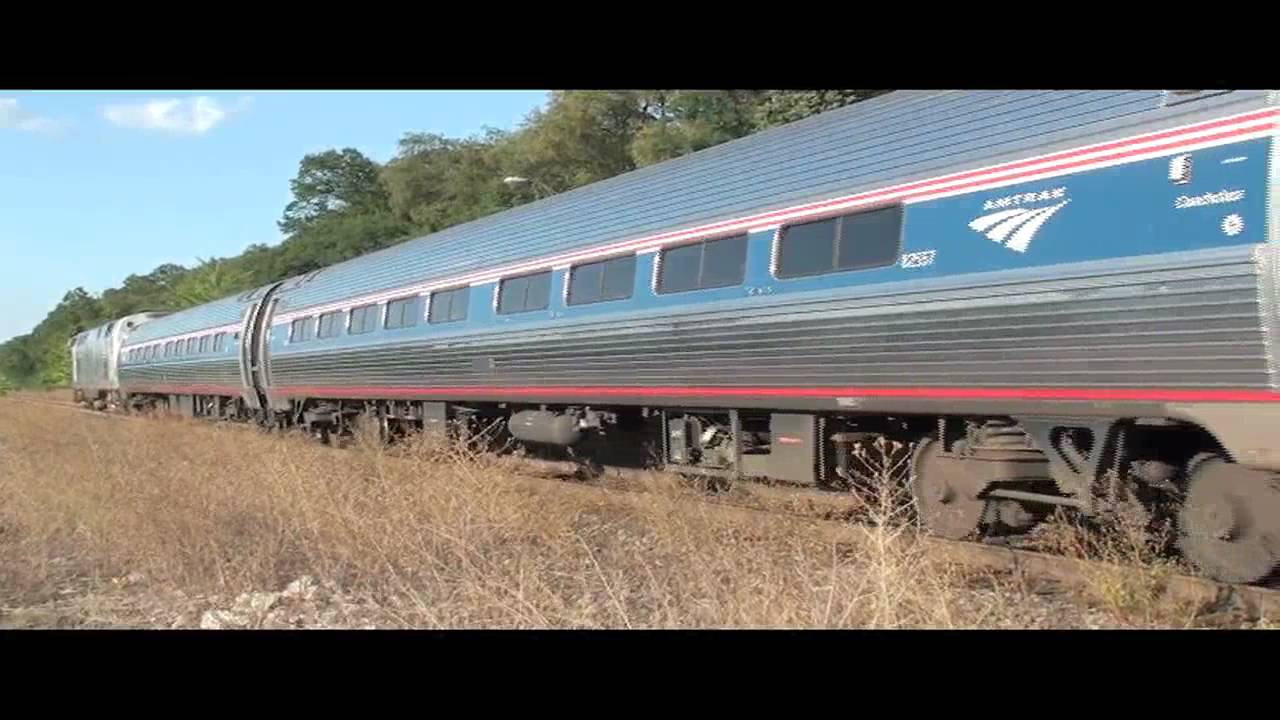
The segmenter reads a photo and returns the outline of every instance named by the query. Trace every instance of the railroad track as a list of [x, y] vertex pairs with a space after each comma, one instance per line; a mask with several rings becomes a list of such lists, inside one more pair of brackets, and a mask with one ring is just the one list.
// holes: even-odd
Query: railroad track
[[[1130, 568], [1095, 560], [1085, 560], [989, 542], [957, 541], [921, 535], [917, 537], [935, 557], [972, 569], [1054, 582], [1067, 587], [1080, 587], [1107, 572], [1114, 577], [1145, 572], [1140, 568]], [[863, 527], [847, 519], [834, 519], [856, 506], [852, 498], [840, 494], [748, 484], [751, 499], [775, 503], [767, 507], [741, 501], [730, 493], [701, 496], [698, 501], [727, 520], [752, 521], [765, 517], [785, 516], [807, 525], [807, 530], [832, 543], [858, 545]], [[1223, 583], [1196, 576], [1175, 574], [1158, 579], [1160, 594], [1170, 600], [1192, 604], [1208, 612], [1230, 609], [1251, 618], [1280, 618], [1280, 588]], [[650, 491], [607, 484], [609, 478], [639, 480], [652, 477], [651, 471], [605, 465], [597, 480], [568, 482], [566, 478], [580, 478], [580, 467], [572, 462], [523, 458], [520, 463], [528, 468], [524, 477], [555, 484], [561, 491], [599, 498], [600, 494], [641, 493]], [[53, 407], [107, 419], [146, 420], [146, 416], [96, 411], [70, 402], [13, 394], [0, 399]], [[807, 511], [782, 506], [783, 501], [808, 507]]]

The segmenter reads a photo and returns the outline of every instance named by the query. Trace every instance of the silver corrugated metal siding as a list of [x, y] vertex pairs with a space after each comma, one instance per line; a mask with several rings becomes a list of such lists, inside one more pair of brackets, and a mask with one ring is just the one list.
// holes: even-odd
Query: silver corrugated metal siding
[[1200, 388], [1271, 388], [1266, 339], [1261, 327], [1260, 273], [1266, 270], [1250, 247], [1131, 261], [1118, 269], [1114, 263], [1082, 263], [1065, 276], [1059, 271], [1009, 271], [940, 282], [885, 285], [836, 298], [812, 296], [759, 305], [746, 314], [740, 304], [729, 310], [691, 312], [675, 320], [607, 320], [579, 323], [564, 329], [520, 331], [512, 328], [444, 343], [428, 341], [272, 358], [272, 386], [438, 387], [447, 386], [593, 385], [754, 387], [758, 386]]
[[161, 363], [149, 365], [127, 366], [121, 370], [121, 383], [126, 386], [144, 384], [203, 385], [215, 385], [238, 386], [242, 383], [239, 363], [236, 358], [220, 358], [215, 360], [195, 360]]
[[1266, 105], [1265, 92], [1241, 91], [1166, 108], [1159, 91], [902, 91], [848, 106], [452, 228], [330, 267], [307, 284], [282, 294], [281, 310], [296, 309], [570, 251], [876, 188], [1045, 153], [1065, 147], [1191, 122], [1210, 115], [1243, 112]]

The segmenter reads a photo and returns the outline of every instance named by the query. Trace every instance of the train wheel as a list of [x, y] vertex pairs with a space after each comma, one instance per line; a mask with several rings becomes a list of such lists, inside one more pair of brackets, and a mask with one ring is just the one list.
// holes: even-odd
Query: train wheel
[[941, 457], [942, 445], [935, 437], [921, 440], [913, 456], [911, 466], [911, 486], [921, 522], [929, 532], [945, 538], [962, 539], [980, 529], [988, 501], [974, 498], [967, 490], [964, 475], [958, 472], [957, 463], [949, 462]]
[[1188, 477], [1188, 490], [1178, 518], [1179, 530], [1178, 544], [1184, 556], [1207, 576], [1223, 582], [1252, 583], [1269, 576], [1280, 562], [1280, 483], [1274, 474], [1242, 467], [1215, 455], [1190, 463]]

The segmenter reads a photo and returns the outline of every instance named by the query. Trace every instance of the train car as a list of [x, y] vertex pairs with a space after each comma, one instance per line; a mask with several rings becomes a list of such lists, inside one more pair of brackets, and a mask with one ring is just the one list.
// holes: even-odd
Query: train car
[[[1208, 576], [1246, 583], [1267, 577], [1280, 562], [1280, 375], [1276, 363], [1277, 283], [1276, 164], [1280, 95], [1273, 91], [911, 91], [892, 93], [474, 221], [265, 288], [232, 325], [253, 339], [239, 354], [243, 393], [268, 419], [332, 433], [356, 414], [372, 414], [385, 426], [437, 427], [450, 418], [497, 418], [516, 438], [545, 445], [636, 444], [648, 438], [666, 468], [727, 477], [751, 476], [836, 489], [849, 481], [856, 444], [876, 435], [913, 442], [911, 481], [925, 525], [947, 538], [1026, 527], [1055, 505], [1096, 512], [1109, 501], [1113, 478], [1154, 509], [1177, 514], [1181, 550]], [[193, 392], [180, 382], [163, 392]]]
[[146, 323], [164, 316], [163, 312], [144, 312], [123, 317], [82, 332], [73, 337], [69, 343], [73, 396], [75, 401], [100, 409], [118, 406], [121, 400], [119, 380], [119, 362], [120, 350], [134, 332]]
[[243, 341], [252, 334], [252, 320], [260, 315], [261, 298], [278, 283], [177, 312], [143, 326], [120, 351], [120, 387], [131, 409], [158, 408], [192, 416], [228, 419], [265, 419], [261, 414], [262, 405], [247, 374], [253, 369], [252, 344]]

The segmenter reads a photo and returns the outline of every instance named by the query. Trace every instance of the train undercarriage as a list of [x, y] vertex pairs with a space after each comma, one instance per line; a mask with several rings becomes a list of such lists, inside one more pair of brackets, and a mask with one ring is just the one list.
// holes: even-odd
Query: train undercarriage
[[1027, 531], [1059, 506], [1091, 516], [1111, 512], [1118, 502], [1138, 503], [1154, 519], [1171, 519], [1177, 530], [1177, 550], [1205, 575], [1226, 582], [1253, 583], [1273, 578], [1280, 563], [1280, 474], [1236, 463], [1210, 433], [1195, 424], [1166, 419], [1050, 416], [961, 416], [805, 413], [687, 407], [613, 407], [414, 401], [306, 400], [268, 414], [248, 407], [240, 397], [134, 396], [126, 404], [132, 409], [158, 408], [198, 418], [255, 422], [276, 429], [301, 429], [323, 442], [351, 433], [360, 423], [373, 423], [384, 439], [421, 431], [486, 438], [486, 448], [514, 441], [542, 452], [561, 453], [583, 462], [636, 467], [657, 467], [722, 483], [751, 480], [805, 487], [821, 492], [845, 492], [867, 472], [858, 460], [878, 437], [909, 451], [904, 473], [920, 524], [937, 536], [960, 539]]

